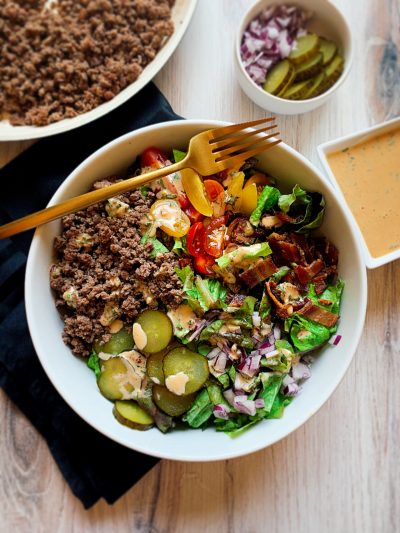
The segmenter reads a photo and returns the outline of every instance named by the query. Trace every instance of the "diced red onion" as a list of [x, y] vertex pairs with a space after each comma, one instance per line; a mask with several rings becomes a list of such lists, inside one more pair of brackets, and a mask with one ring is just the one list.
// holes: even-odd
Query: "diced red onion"
[[281, 331], [280, 327], [276, 325], [273, 329], [273, 335], [275, 339], [276, 340], [280, 340], [281, 336]]
[[236, 368], [243, 374], [249, 377], [254, 377], [258, 372], [260, 368], [261, 354], [259, 353], [253, 356], [249, 356], [241, 363]]
[[265, 404], [265, 402], [263, 398], [259, 398], [255, 400], [255, 407], [258, 408], [264, 408]]
[[189, 336], [188, 341], [189, 342], [190, 342], [196, 339], [200, 334], [203, 329], [208, 325], [208, 321], [204, 320], [203, 320], [199, 322], [199, 323], [195, 328], [191, 335]]
[[305, 32], [305, 24], [310, 19], [311, 14], [296, 6], [279, 5], [270, 7], [265, 9], [256, 17], [251, 21], [243, 34], [241, 48], [241, 58], [244, 66], [249, 75], [257, 84], [262, 85], [265, 81], [266, 75], [269, 69], [279, 61], [289, 55], [296, 43], [296, 39]]
[[233, 389], [229, 389], [224, 391], [223, 390], [223, 394], [226, 400], [232, 405], [235, 397], [235, 393], [234, 393]]
[[292, 378], [297, 382], [301, 380], [304, 380], [310, 378], [311, 374], [310, 370], [306, 364], [300, 362], [292, 366], [291, 373]]
[[342, 338], [342, 336], [340, 335], [335, 335], [331, 337], [328, 342], [330, 342], [328, 343], [334, 346], [336, 346], [338, 345]]
[[279, 354], [279, 351], [274, 349], [274, 350], [268, 352], [262, 355], [265, 357], [266, 359], [274, 357]]
[[220, 354], [222, 350], [218, 347], [214, 347], [207, 355], [207, 359], [211, 360], [213, 359]]
[[256, 410], [255, 401], [253, 400], [249, 400], [246, 395], [241, 395], [239, 396], [235, 396], [233, 403], [234, 407], [240, 412], [244, 414], [249, 414], [247, 415], [253, 416], [256, 414]]
[[230, 410], [229, 407], [223, 404], [218, 404], [214, 406], [213, 413], [216, 418], [227, 420], [229, 419], [229, 414]]
[[281, 390], [282, 392], [285, 396], [295, 396], [297, 395], [299, 391], [299, 387], [295, 381], [291, 376], [287, 375], [283, 378]]
[[260, 327], [261, 323], [261, 318], [258, 312], [254, 312], [252, 315], [252, 322], [254, 327]]
[[276, 350], [274, 345], [269, 347], [268, 347], [259, 350], [259, 353], [264, 356], [271, 357], [277, 355], [278, 351]]

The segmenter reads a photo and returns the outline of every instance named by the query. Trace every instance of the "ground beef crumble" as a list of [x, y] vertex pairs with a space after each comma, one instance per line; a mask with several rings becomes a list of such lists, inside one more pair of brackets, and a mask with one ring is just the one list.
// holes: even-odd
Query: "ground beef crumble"
[[[90, 353], [95, 340], [100, 339], [105, 343], [110, 337], [109, 323], [118, 318], [130, 326], [139, 312], [147, 308], [157, 309], [159, 305], [174, 308], [183, 301], [182, 285], [174, 270], [178, 263], [175, 255], [171, 252], [158, 255], [155, 259], [150, 258], [153, 247], [151, 243], [141, 244], [141, 231], [150, 206], [155, 198], [150, 190], [145, 198], [138, 190], [116, 197], [130, 207], [120, 216], [109, 216], [104, 202], [63, 218], [61, 234], [54, 239], [54, 247], [57, 259], [50, 269], [50, 284], [56, 295], [56, 306], [64, 321], [63, 339], [76, 355], [87, 357]], [[94, 188], [104, 187], [117, 179], [113, 178], [96, 182]]]
[[174, 29], [170, 12], [175, 0], [0, 0], [0, 116], [8, 119], [14, 125], [23, 124], [41, 126], [86, 112], [111, 99], [123, 89], [136, 80], [146, 65], [152, 61]]

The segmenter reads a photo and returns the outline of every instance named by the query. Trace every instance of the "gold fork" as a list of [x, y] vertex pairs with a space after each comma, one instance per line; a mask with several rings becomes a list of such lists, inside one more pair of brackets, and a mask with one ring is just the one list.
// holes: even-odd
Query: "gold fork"
[[[4, 225], [0, 227], [0, 240], [33, 228], [125, 192], [154, 180], [190, 167], [202, 176], [208, 176], [245, 162], [245, 160], [281, 142], [281, 140], [276, 137], [280, 132], [265, 134], [276, 128], [276, 124], [270, 124], [275, 118], [265, 118], [259, 120], [221, 127], [205, 131], [193, 137], [190, 141], [187, 155], [182, 161], [111, 185], [67, 200]], [[263, 128], [247, 130], [263, 124]]]

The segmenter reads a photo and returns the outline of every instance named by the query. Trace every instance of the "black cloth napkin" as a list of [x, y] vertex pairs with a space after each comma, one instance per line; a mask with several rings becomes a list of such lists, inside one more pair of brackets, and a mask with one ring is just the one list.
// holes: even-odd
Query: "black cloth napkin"
[[[87, 509], [102, 497], [110, 504], [114, 502], [156, 464], [158, 459], [132, 451], [112, 441], [98, 432], [81, 419], [62, 399], [50, 382], [40, 364], [33, 347], [27, 325], [24, 304], [24, 278], [27, 255], [32, 236], [31, 231], [0, 242], [0, 385], [46, 440], [50, 450], [62, 473], [72, 490]], [[139, 93], [126, 103], [109, 114], [81, 128], [40, 141], [10, 163], [0, 171], [0, 180], [3, 192], [0, 198], [0, 225], [44, 207], [60, 184], [75, 167], [98, 148], [125, 133], [152, 123], [179, 119], [163, 96], [151, 82]]]

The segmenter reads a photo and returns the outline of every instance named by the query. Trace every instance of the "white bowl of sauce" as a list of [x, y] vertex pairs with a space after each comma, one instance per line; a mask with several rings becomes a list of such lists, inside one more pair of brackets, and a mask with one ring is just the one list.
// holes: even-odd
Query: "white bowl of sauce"
[[400, 258], [400, 116], [387, 122], [318, 146], [318, 154], [331, 182], [335, 185], [359, 232], [364, 249], [365, 261], [368, 268], [375, 268]]

